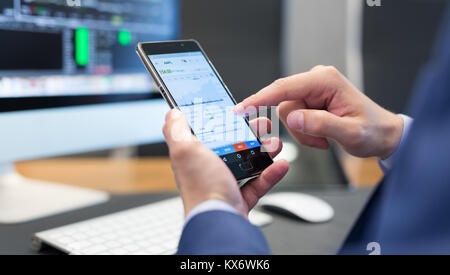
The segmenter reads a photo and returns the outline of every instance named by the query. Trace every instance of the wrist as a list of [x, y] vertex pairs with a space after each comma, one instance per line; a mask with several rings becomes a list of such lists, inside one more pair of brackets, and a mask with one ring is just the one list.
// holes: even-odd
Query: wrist
[[208, 197], [191, 196], [181, 193], [181, 195], [183, 202], [185, 212], [185, 216], [188, 216], [190, 212], [198, 206], [207, 201], [208, 201]]
[[383, 135], [382, 141], [382, 147], [383, 149], [378, 157], [382, 160], [388, 159], [396, 150], [398, 147], [402, 138], [403, 133], [404, 129], [404, 121], [402, 117], [398, 115], [389, 112], [389, 116], [385, 120], [384, 130], [382, 131]]
[[232, 206], [225, 202], [221, 200], [216, 200], [212, 199], [201, 203], [194, 208], [188, 213], [187, 214], [185, 220], [185, 224], [188, 224], [191, 219], [196, 216], [202, 213], [212, 211], [223, 211], [236, 214], [239, 214]]
[[234, 209], [239, 212], [242, 212], [239, 206], [238, 207], [239, 203], [232, 199], [218, 192], [211, 191], [209, 192], [200, 192], [200, 190], [192, 190], [189, 192], [181, 192], [181, 198], [182, 196], [185, 212], [185, 216], [189, 215], [192, 211], [194, 209], [208, 201], [219, 201], [231, 206]]

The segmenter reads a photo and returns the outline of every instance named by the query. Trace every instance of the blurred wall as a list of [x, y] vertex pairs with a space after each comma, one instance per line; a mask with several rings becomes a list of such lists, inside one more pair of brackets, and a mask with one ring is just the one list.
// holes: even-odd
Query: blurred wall
[[430, 57], [436, 34], [444, 13], [448, 0], [384, 0], [381, 8], [364, 7], [364, 30], [363, 40], [365, 92], [373, 99], [386, 108], [398, 113], [407, 111], [407, 107], [418, 75]]
[[346, 45], [346, 5], [345, 1], [328, 0], [285, 0], [283, 22], [284, 27], [283, 34], [283, 74], [288, 75], [306, 71], [319, 64], [328, 65], [334, 65], [343, 72], [346, 68], [346, 61], [345, 57]]
[[283, 22], [284, 27], [282, 45], [283, 75], [289, 75], [307, 71], [317, 65], [332, 65], [336, 67], [352, 81], [358, 88], [363, 89], [363, 71], [361, 46], [362, 42], [362, 13], [364, 0], [285, 0]]

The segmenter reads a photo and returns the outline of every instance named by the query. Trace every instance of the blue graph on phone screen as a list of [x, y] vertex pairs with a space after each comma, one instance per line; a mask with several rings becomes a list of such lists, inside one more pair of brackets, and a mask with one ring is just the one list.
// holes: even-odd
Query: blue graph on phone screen
[[188, 120], [195, 135], [199, 138], [201, 142], [221, 156], [243, 150], [259, 147], [260, 145], [256, 137], [242, 117], [235, 116], [231, 110], [234, 104], [232, 99], [205, 57], [201, 51], [196, 52], [191, 52], [151, 55], [149, 57], [176, 103]]

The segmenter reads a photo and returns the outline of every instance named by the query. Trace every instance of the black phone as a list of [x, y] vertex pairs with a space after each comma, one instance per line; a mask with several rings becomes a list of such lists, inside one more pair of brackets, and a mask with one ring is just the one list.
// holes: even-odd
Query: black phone
[[202, 143], [215, 152], [226, 164], [232, 172], [237, 180], [242, 183], [259, 176], [263, 170], [273, 163], [272, 157], [263, 149], [262, 142], [251, 128], [247, 118], [234, 115], [231, 108], [237, 104], [224, 82], [199, 44], [194, 40], [139, 43], [136, 51], [159, 88], [160, 92], [171, 108], [179, 108], [189, 121], [192, 131]]

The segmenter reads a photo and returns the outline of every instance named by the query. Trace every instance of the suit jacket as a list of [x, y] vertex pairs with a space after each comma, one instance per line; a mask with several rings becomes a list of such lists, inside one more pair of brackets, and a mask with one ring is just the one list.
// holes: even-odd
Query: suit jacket
[[[416, 119], [403, 145], [399, 150], [394, 165], [374, 194], [341, 249], [341, 254], [367, 254], [367, 245], [375, 241], [379, 244], [382, 254], [450, 253], [450, 8], [447, 17], [442, 27], [441, 35], [436, 45], [433, 58], [419, 80], [410, 113]], [[191, 220], [185, 227], [179, 246], [179, 254], [264, 254], [271, 253], [260, 230], [238, 215], [217, 211], [202, 213]]]
[[233, 213], [222, 211], [209, 211], [195, 216], [186, 224], [181, 237], [178, 250], [178, 254], [198, 255], [219, 254], [225, 255], [236, 254], [244, 255], [248, 254], [252, 255], [269, 254], [270, 250], [266, 241], [261, 231], [250, 223], [246, 219], [239, 215]]
[[382, 254], [450, 254], [450, 9], [449, 9], [434, 51], [433, 59], [424, 71], [418, 82], [413, 103], [410, 111], [415, 120], [406, 140], [398, 153], [392, 169], [386, 176], [353, 229], [341, 251], [344, 254], [357, 254], [364, 253], [369, 242], [376, 242], [380, 244]]

